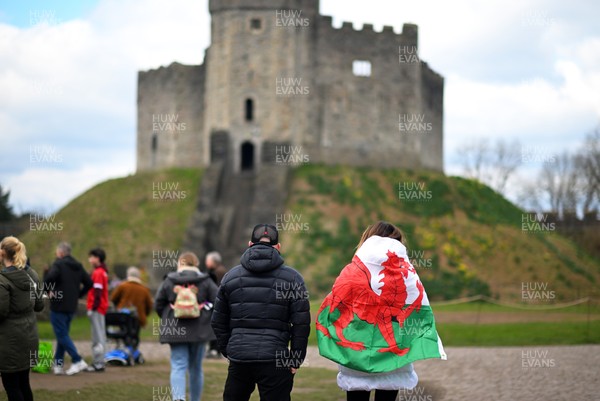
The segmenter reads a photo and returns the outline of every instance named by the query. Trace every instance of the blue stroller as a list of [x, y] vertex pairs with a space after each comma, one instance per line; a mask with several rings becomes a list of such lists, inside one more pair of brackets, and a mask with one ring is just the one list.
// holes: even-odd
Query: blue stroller
[[110, 351], [105, 354], [105, 361], [107, 365], [126, 366], [132, 366], [136, 364], [143, 364], [145, 361], [141, 353], [138, 348], [140, 340], [139, 337], [140, 328], [139, 321], [135, 312], [128, 309], [120, 309], [119, 311], [108, 311], [105, 317], [107, 338], [116, 340], [116, 348]]

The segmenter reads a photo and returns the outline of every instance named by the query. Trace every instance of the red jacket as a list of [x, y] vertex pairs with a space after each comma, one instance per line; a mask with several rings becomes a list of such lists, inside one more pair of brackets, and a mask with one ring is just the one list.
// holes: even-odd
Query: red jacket
[[93, 285], [92, 289], [88, 292], [87, 305], [87, 310], [94, 310], [94, 306], [97, 294], [100, 293], [99, 303], [97, 305], [97, 310], [100, 314], [105, 315], [108, 308], [108, 275], [106, 266], [102, 264], [95, 268], [91, 275]]

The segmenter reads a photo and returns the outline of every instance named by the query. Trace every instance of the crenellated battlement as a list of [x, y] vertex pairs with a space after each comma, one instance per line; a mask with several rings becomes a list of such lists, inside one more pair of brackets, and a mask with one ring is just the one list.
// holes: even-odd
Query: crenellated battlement
[[329, 29], [333, 32], [341, 32], [345, 34], [363, 33], [366, 34], [377, 34], [386, 37], [391, 37], [402, 38], [407, 42], [417, 44], [418, 40], [418, 26], [410, 23], [406, 23], [403, 25], [402, 32], [398, 33], [395, 31], [393, 26], [385, 25], [381, 31], [375, 30], [374, 25], [366, 22], [360, 29], [355, 29], [353, 22], [343, 21], [341, 27], [335, 27], [333, 24], [333, 18], [330, 16], [319, 16], [320, 22], [322, 28]]

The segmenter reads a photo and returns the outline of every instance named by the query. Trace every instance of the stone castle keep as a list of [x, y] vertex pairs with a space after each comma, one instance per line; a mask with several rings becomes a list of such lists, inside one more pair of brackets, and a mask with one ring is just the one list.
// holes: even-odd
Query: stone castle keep
[[404, 24], [401, 35], [386, 26], [378, 33], [367, 23], [358, 31], [349, 23], [334, 29], [331, 17], [319, 15], [319, 0], [210, 0], [211, 26], [211, 41], [202, 65], [184, 65], [176, 63], [153, 70], [140, 72], [138, 77], [137, 152], [137, 171], [143, 171], [174, 167], [206, 167], [218, 161], [225, 163], [234, 173], [246, 170], [259, 171], [269, 165], [311, 162], [316, 163], [443, 170], [443, 79], [418, 57], [418, 27], [412, 24]]

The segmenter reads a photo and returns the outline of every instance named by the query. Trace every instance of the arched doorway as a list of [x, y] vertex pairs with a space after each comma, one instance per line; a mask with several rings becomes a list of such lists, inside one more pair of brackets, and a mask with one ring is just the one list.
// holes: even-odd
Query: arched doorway
[[241, 152], [241, 170], [244, 171], [252, 170], [254, 167], [255, 158], [254, 151], [254, 144], [248, 141], [242, 143], [240, 150]]

